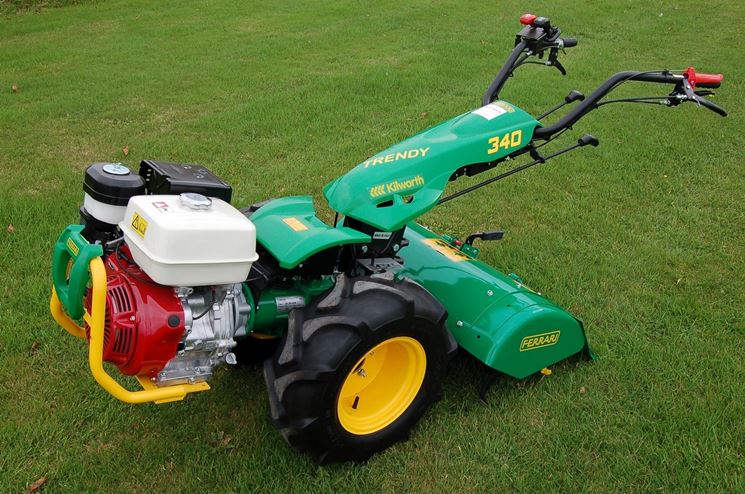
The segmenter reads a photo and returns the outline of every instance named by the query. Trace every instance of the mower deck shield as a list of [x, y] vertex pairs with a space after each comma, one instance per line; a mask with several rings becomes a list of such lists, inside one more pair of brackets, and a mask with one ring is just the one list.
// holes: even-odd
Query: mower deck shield
[[404, 236], [411, 243], [400, 251], [405, 267], [398, 275], [408, 277], [421, 284], [443, 304], [448, 312], [448, 327], [459, 345], [487, 365], [511, 377], [523, 378], [559, 361], [581, 352], [591, 355], [581, 321], [560, 307], [529, 288], [518, 279], [508, 276], [473, 258], [449, 243], [445, 239], [416, 223], [410, 223]]

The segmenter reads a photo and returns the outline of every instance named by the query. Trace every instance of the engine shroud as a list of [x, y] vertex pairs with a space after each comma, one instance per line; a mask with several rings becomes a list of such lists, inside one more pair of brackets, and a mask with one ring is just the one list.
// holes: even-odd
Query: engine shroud
[[[104, 327], [103, 359], [115, 365], [126, 375], [145, 376], [158, 386], [205, 381], [212, 377], [214, 367], [224, 362], [232, 364], [237, 361], [231, 350], [237, 345], [234, 337], [244, 335], [251, 311], [251, 306], [240, 283], [202, 287], [173, 287], [155, 283], [131, 258], [129, 249], [125, 244], [109, 255], [105, 263], [107, 275], [106, 313]], [[90, 309], [90, 292], [85, 305]], [[87, 335], [90, 341], [90, 329], [86, 326]]]
[[[104, 341], [103, 356], [105, 361], [115, 364], [125, 375], [146, 375], [150, 377], [156, 377], [158, 373], [177, 353], [179, 344], [185, 332], [185, 316], [180, 300], [172, 288], [156, 284], [137, 266], [126, 261], [126, 253], [114, 252], [105, 261], [107, 277], [106, 315], [104, 329]], [[86, 331], [90, 340], [89, 329], [86, 325]], [[89, 296], [86, 305], [90, 304]]]

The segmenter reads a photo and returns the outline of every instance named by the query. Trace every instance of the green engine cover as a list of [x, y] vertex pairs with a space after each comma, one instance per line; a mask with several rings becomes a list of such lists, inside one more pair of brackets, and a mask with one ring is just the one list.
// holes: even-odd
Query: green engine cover
[[472, 258], [423, 226], [413, 223], [407, 226], [405, 237], [410, 244], [399, 252], [404, 261], [404, 268], [398, 276], [406, 276], [426, 287], [448, 310], [448, 326], [460, 346], [489, 366], [512, 377], [523, 378], [583, 350], [590, 355], [582, 323], [566, 311], [530, 289], [518, 280], [497, 271], [486, 264]]
[[346, 174], [333, 181], [324, 188], [324, 194], [333, 210], [385, 231], [397, 230], [435, 206], [452, 175], [460, 168], [466, 165], [495, 161], [529, 144], [535, 128], [541, 124], [530, 115], [505, 101], [498, 101], [444, 122], [385, 150], [358, 165]]

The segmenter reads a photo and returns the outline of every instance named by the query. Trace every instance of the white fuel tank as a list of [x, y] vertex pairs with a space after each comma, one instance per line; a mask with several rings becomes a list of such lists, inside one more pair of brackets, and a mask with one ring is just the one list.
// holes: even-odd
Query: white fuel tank
[[180, 195], [148, 195], [132, 197], [128, 203], [124, 219], [119, 225], [135, 262], [157, 283], [170, 286], [197, 286], [245, 282], [253, 261], [257, 261], [255, 225], [232, 205], [216, 198], [208, 198], [200, 194], [185, 193]]

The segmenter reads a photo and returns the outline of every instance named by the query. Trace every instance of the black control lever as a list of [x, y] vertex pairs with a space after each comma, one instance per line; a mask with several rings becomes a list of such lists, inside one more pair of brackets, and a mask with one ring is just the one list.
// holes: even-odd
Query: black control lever
[[588, 145], [596, 146], [599, 145], [599, 140], [590, 134], [585, 134], [573, 145], [546, 156], [541, 156], [536, 147], [531, 143], [530, 156], [535, 160], [508, 170], [498, 175], [454, 193], [439, 200], [437, 204], [439, 205], [471, 192], [485, 186], [527, 169], [536, 165], [544, 163], [549, 160], [578, 148]]
[[565, 98], [565, 103], [571, 103], [575, 101], [583, 101], [585, 98], [584, 94], [579, 91], [575, 90], [572, 90]]
[[560, 71], [562, 75], [566, 76], [567, 72], [563, 66], [558, 60], [558, 48], [552, 48], [547, 61], [547, 65], [555, 67]]
[[682, 82], [682, 86], [683, 92], [687, 98], [691, 100], [696, 101], [698, 100], [697, 96], [688, 80], [685, 77]]
[[486, 241], [501, 240], [504, 235], [504, 231], [498, 230], [493, 231], [479, 232], [471, 234], [465, 239], [465, 244], [472, 245], [475, 240], [478, 239]]
[[571, 90], [565, 98], [563, 102], [548, 110], [542, 114], [537, 117], [536, 116], [536, 120], [541, 120], [547, 116], [551, 114], [565, 106], [576, 101], [582, 101], [585, 99], [585, 95], [579, 91], [575, 90]]
[[676, 87], [668, 100], [673, 107], [683, 101], [692, 101], [711, 110], [725, 118], [727, 115], [727, 111], [710, 101], [704, 98], [704, 94], [708, 95], [713, 93], [709, 91], [695, 91], [686, 77]]
[[588, 145], [592, 145], [593, 147], [597, 147], [599, 144], [599, 140], [594, 136], [590, 134], [586, 134], [584, 135], [578, 139], [578, 145], [581, 147]]

